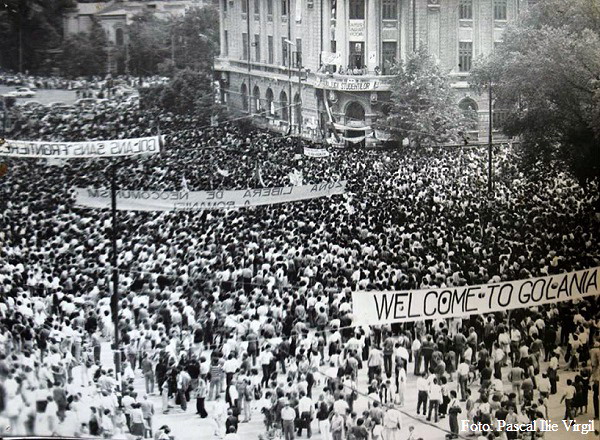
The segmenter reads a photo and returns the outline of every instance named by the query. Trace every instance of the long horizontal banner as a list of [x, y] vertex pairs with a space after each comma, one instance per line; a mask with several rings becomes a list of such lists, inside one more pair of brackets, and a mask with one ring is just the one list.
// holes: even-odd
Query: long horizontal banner
[[304, 147], [304, 155], [308, 157], [317, 157], [315, 158], [324, 157], [329, 157], [330, 155], [329, 151], [327, 149], [323, 148], [312, 148]]
[[75, 158], [94, 158], [105, 157], [128, 156], [144, 154], [154, 154], [159, 153], [162, 141], [161, 137], [157, 136], [139, 138], [107, 140], [97, 141], [63, 142], [30, 141], [6, 140], [0, 147], [0, 156], [39, 158], [60, 158], [64, 159]]
[[473, 314], [483, 314], [511, 309], [530, 307], [578, 299], [588, 296], [599, 295], [600, 267], [562, 274], [516, 281], [482, 285], [408, 291], [352, 292], [354, 325], [376, 325], [465, 316]]
[[[117, 191], [117, 209], [132, 211], [161, 211], [184, 210], [226, 209], [274, 204], [312, 199], [345, 193], [346, 181], [340, 181], [309, 185], [239, 190], [190, 191], [163, 191], [121, 190]], [[111, 207], [111, 192], [107, 189], [81, 189], [76, 190], [76, 205], [89, 208], [104, 209]]]

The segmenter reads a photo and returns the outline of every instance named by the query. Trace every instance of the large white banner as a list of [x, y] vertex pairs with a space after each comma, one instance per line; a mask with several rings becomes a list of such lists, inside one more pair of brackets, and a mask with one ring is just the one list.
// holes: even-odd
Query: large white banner
[[[190, 191], [163, 191], [121, 190], [117, 191], [117, 210], [144, 211], [198, 210], [209, 209], [225, 209], [274, 204], [312, 199], [345, 193], [346, 181], [340, 181], [309, 185], [239, 190]], [[105, 209], [111, 207], [111, 193], [109, 189], [80, 189], [76, 190], [76, 205], [89, 208]]]
[[0, 147], [0, 156], [39, 158], [59, 158], [63, 159], [76, 158], [92, 158], [107, 157], [128, 156], [144, 154], [155, 154], [160, 152], [161, 139], [158, 135], [150, 137], [96, 141], [66, 142], [27, 141], [11, 140], [6, 140]]
[[324, 148], [312, 148], [304, 147], [304, 155], [308, 157], [329, 157], [330, 154], [328, 150]]
[[554, 303], [582, 298], [588, 296], [599, 295], [600, 267], [557, 275], [517, 281], [483, 285], [409, 291], [352, 292], [354, 325], [375, 325], [465, 316]]

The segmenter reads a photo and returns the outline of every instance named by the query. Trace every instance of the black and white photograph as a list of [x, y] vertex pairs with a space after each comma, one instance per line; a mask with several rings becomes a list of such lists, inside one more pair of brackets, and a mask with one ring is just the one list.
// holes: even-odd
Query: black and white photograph
[[581, 440], [600, 437], [600, 0], [0, 0], [0, 437], [9, 439], [220, 440]]

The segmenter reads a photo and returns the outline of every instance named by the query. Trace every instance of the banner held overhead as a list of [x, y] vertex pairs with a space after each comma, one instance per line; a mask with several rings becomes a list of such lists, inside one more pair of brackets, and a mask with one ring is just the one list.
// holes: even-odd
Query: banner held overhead
[[318, 158], [319, 157], [329, 157], [330, 155], [329, 151], [325, 148], [312, 148], [304, 147], [303, 151], [305, 156]]
[[0, 146], [0, 156], [31, 158], [55, 158], [60, 159], [83, 158], [99, 158], [129, 156], [145, 154], [155, 154], [160, 152], [161, 144], [165, 141], [159, 136], [137, 138], [93, 141], [65, 142], [29, 141], [7, 140]]
[[367, 291], [353, 292], [352, 296], [354, 325], [375, 325], [466, 316], [473, 314], [483, 314], [519, 308], [543, 305], [578, 299], [589, 296], [599, 295], [600, 267], [562, 274], [516, 281], [482, 285], [408, 291]]
[[[144, 211], [199, 210], [208, 209], [227, 209], [274, 204], [312, 199], [345, 193], [346, 181], [337, 181], [317, 184], [285, 187], [262, 188], [241, 190], [185, 191], [155, 191], [133, 190], [120, 190], [116, 192], [117, 210]], [[77, 188], [76, 193], [76, 205], [89, 208], [108, 209], [111, 205], [111, 194], [109, 189], [85, 189]]]

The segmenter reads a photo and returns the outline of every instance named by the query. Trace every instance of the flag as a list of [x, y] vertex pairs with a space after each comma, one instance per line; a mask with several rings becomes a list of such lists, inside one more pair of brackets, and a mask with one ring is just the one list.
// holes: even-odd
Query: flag
[[187, 181], [185, 177], [183, 175], [181, 183], [182, 191], [186, 192], [190, 192], [189, 189]]
[[159, 150], [162, 152], [164, 145], [164, 138], [161, 134], [160, 126], [158, 126], [158, 130], [157, 128], [158, 134]]
[[292, 186], [298, 186], [303, 185], [303, 172], [300, 170], [292, 170], [288, 175], [288, 177]]
[[263, 187], [265, 187], [266, 186], [263, 180], [261, 172], [261, 168], [258, 162], [257, 161], [255, 173], [255, 177], [258, 183]]

